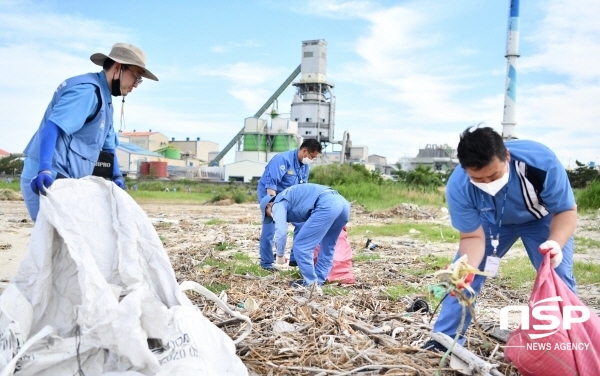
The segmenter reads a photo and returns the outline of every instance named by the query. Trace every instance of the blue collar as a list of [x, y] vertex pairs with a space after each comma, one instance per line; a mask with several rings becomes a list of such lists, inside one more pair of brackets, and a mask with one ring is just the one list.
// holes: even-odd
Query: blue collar
[[298, 150], [300, 149], [295, 149], [294, 152], [294, 169], [296, 170], [297, 178], [299, 183], [306, 183], [308, 179], [308, 177], [306, 173], [306, 167], [305, 165], [300, 163], [298, 159]]

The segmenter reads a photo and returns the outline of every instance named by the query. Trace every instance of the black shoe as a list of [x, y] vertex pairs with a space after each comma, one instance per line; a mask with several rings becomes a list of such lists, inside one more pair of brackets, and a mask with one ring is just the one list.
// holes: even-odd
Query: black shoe
[[289, 262], [289, 266], [292, 267], [297, 267], [298, 265], [296, 261], [294, 260], [290, 260]]
[[434, 340], [429, 340], [420, 348], [427, 350], [441, 353], [445, 353], [447, 350], [447, 348], [438, 342]]
[[289, 286], [293, 288], [305, 288], [304, 282], [301, 278], [300, 280], [293, 280], [289, 282]]
[[280, 271], [272, 266], [268, 267], [261, 266], [261, 267], [263, 270], [273, 273], [278, 272]]

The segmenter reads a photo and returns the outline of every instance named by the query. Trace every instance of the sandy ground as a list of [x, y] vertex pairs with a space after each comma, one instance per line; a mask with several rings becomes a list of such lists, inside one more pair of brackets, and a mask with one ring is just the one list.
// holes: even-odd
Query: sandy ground
[[[153, 204], [141, 205], [157, 229], [170, 256], [190, 247], [211, 248], [217, 243], [225, 241], [235, 243], [237, 250], [242, 250], [258, 260], [258, 241], [260, 234], [260, 229], [257, 204], [225, 205], [201, 205]], [[0, 201], [0, 289], [16, 274], [20, 262], [26, 253], [30, 236], [34, 225], [30, 220], [23, 201]], [[379, 224], [412, 221], [430, 223], [449, 224], [449, 217], [442, 208], [418, 208], [407, 205], [382, 212], [370, 213], [353, 206], [350, 225]], [[405, 237], [381, 237], [373, 240], [382, 245], [383, 250], [398, 251], [409, 251], [414, 248], [424, 249], [429, 253], [453, 255], [457, 245], [448, 243], [431, 243], [423, 244]], [[600, 241], [600, 215], [585, 215], [580, 217], [576, 235]], [[600, 308], [600, 285], [580, 287], [580, 296], [596, 309]], [[600, 248], [590, 248], [584, 253], [575, 254], [575, 259], [600, 263]], [[366, 243], [367, 235], [355, 234], [349, 238], [355, 250]], [[509, 252], [508, 257], [526, 255], [524, 250], [517, 247]], [[221, 226], [206, 226], [207, 221], [214, 220], [223, 221]], [[359, 280], [361, 272], [360, 268], [355, 268], [354, 272]], [[233, 240], [231, 233], [238, 233]], [[223, 232], [223, 224], [228, 228]]]

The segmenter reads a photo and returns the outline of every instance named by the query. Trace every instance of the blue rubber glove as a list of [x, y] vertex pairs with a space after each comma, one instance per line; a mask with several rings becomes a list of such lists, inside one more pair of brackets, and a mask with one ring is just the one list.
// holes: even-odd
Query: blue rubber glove
[[46, 193], [46, 188], [50, 187], [53, 184], [54, 180], [52, 176], [50, 171], [41, 171], [35, 178], [31, 180], [30, 185], [33, 192], [38, 195], [40, 194], [45, 195]]
[[119, 187], [124, 190], [125, 190], [125, 181], [123, 177], [123, 176], [118, 175], [120, 176], [117, 176], [113, 177], [113, 182]]
[[40, 130], [40, 157], [39, 155], [40, 160], [39, 171], [52, 171], [53, 158], [56, 146], [56, 142], [58, 138], [60, 130], [58, 126], [51, 121], [47, 121], [44, 125]]

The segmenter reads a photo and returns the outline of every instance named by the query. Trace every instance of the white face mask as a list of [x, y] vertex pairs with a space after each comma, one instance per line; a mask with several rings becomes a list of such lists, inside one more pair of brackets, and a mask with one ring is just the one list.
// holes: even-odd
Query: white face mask
[[478, 183], [470, 180], [472, 184], [486, 193], [491, 194], [489, 195], [494, 196], [509, 182], [509, 172], [507, 171], [501, 178], [496, 180], [489, 183]]
[[302, 163], [305, 165], [307, 165], [311, 164], [314, 160], [307, 157], [305, 157], [302, 159]]

